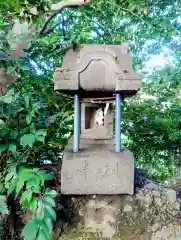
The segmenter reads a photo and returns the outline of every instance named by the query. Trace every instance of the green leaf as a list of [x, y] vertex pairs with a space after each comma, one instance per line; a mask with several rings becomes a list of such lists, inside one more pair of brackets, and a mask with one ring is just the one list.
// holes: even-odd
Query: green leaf
[[5, 178], [5, 182], [9, 182], [13, 177], [14, 176], [14, 172], [10, 171], [6, 176]]
[[21, 107], [17, 109], [17, 113], [19, 113], [23, 111], [24, 109], [25, 108]]
[[10, 74], [15, 71], [15, 67], [13, 66], [9, 66], [8, 69], [8, 73]]
[[43, 203], [44, 205], [48, 205], [52, 207], [55, 207], [56, 205], [54, 199], [53, 199], [49, 197], [44, 197], [43, 199]]
[[21, 204], [21, 207], [24, 208], [29, 208], [29, 200], [25, 199]]
[[[41, 223], [41, 231], [42, 229], [48, 238], [49, 240], [50, 236], [50, 235], [52, 231], [53, 227], [52, 222], [49, 218], [46, 218], [42, 220]], [[46, 221], [46, 219], [49, 219], [51, 221]], [[48, 225], [49, 224], [51, 225]]]
[[30, 132], [34, 134], [36, 133], [36, 127], [34, 122], [32, 122], [30, 126]]
[[53, 229], [53, 224], [50, 218], [45, 218], [45, 223], [48, 229], [49, 233], [50, 235]]
[[25, 183], [24, 179], [23, 179], [20, 177], [19, 176], [16, 186], [16, 193], [19, 193], [22, 188], [23, 188]]
[[49, 195], [52, 199], [53, 198], [57, 196], [57, 192], [54, 190], [53, 190], [46, 188], [45, 191], [44, 196], [48, 197]]
[[8, 148], [8, 144], [0, 144], [0, 152], [6, 151]]
[[55, 210], [51, 207], [47, 205], [44, 205], [44, 206], [46, 210], [46, 214], [44, 215], [47, 215], [52, 221], [56, 221], [56, 214]]
[[29, 71], [29, 67], [26, 65], [22, 65], [20, 66], [22, 70], [27, 71]]
[[0, 97], [0, 101], [4, 101], [6, 103], [11, 103], [14, 97], [14, 89], [12, 89], [8, 91], [5, 96]]
[[36, 135], [35, 137], [36, 141], [39, 141], [44, 143], [45, 139], [45, 137], [44, 136], [40, 136]]
[[0, 213], [3, 214], [9, 214], [9, 211], [6, 203], [6, 199], [5, 196], [1, 195], [0, 196]]
[[28, 110], [29, 108], [30, 100], [28, 95], [23, 95], [25, 106]]
[[34, 174], [33, 169], [22, 167], [21, 169], [20, 167], [19, 175], [24, 181], [28, 181], [29, 182], [34, 176]]
[[50, 236], [47, 236], [47, 235], [43, 229], [41, 227], [41, 231], [40, 229], [37, 239], [38, 240], [50, 240]]
[[48, 173], [43, 174], [44, 176], [44, 180], [47, 181], [45, 180], [49, 181], [47, 180], [53, 180], [55, 177], [55, 173], [53, 172]]
[[39, 202], [38, 200], [38, 208], [36, 212], [36, 215], [37, 219], [42, 220], [44, 219], [45, 215], [43, 204], [41, 199]]
[[0, 121], [0, 125], [6, 125], [6, 124], [1, 118]]
[[20, 202], [22, 205], [25, 200], [30, 202], [32, 197], [32, 193], [33, 194], [31, 190], [32, 189], [27, 189], [29, 190], [24, 191], [21, 196], [20, 201]]
[[33, 147], [33, 145], [35, 141], [35, 139], [36, 139], [34, 134], [27, 134], [23, 135], [23, 136], [20, 141], [20, 142], [23, 147], [30, 146], [28, 147]]
[[25, 239], [26, 240], [36, 240], [37, 234], [38, 234], [39, 226], [39, 222], [35, 219], [33, 219], [29, 221], [25, 226], [23, 230], [23, 235]]
[[16, 152], [16, 144], [10, 143], [8, 149], [10, 151], [14, 153]]
[[16, 78], [20, 78], [22, 76], [16, 71], [14, 72], [13, 73]]
[[28, 182], [27, 180], [26, 187], [29, 188], [33, 187], [40, 188], [40, 181], [41, 181], [39, 177], [37, 176], [33, 176], [32, 174], [32, 180], [31, 178]]
[[40, 181], [40, 185], [43, 186], [45, 181], [44, 176], [44, 175], [40, 173], [39, 176]]
[[40, 186], [36, 187], [38, 186], [32, 186], [31, 190], [32, 190], [33, 193], [37, 193], [38, 195], [41, 191], [41, 187]]
[[31, 211], [34, 212], [36, 211], [38, 204], [37, 199], [36, 198], [32, 198], [32, 199], [29, 204], [31, 204], [29, 206]]
[[40, 129], [36, 131], [36, 135], [41, 136], [46, 136], [47, 134], [47, 130], [45, 129]]
[[10, 131], [9, 129], [0, 129], [0, 135], [3, 136], [7, 135]]
[[18, 137], [19, 133], [20, 132], [16, 130], [12, 131], [14, 130], [11, 130], [11, 134], [12, 138], [16, 139]]
[[8, 192], [9, 194], [13, 192], [16, 188], [17, 179], [16, 181], [16, 179], [12, 181], [10, 187], [9, 185]]
[[32, 116], [30, 112], [26, 115], [26, 121], [28, 125], [32, 122]]
[[41, 179], [39, 177], [35, 176], [34, 175], [34, 179], [33, 177], [30, 181], [27, 181], [26, 186], [27, 190], [28, 189], [30, 188], [32, 192], [37, 193], [41, 192]]

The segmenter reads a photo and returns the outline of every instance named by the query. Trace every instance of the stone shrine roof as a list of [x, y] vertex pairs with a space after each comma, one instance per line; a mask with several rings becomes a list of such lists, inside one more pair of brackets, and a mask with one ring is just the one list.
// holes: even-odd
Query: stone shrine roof
[[82, 45], [75, 50], [71, 49], [66, 52], [64, 58], [64, 63], [63, 68], [57, 68], [55, 72], [53, 77], [54, 81], [54, 88], [55, 90], [69, 94], [74, 94], [79, 92], [80, 96], [84, 97], [102, 97], [111, 96], [115, 93], [120, 93], [124, 97], [133, 95], [140, 89], [141, 79], [140, 75], [134, 72], [132, 66], [132, 61], [130, 52], [128, 46], [124, 44], [120, 45]]

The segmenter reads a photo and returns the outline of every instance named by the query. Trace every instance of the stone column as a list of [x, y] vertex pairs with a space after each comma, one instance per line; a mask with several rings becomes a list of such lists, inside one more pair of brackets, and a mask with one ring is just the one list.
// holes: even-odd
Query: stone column
[[74, 134], [73, 149], [74, 152], [78, 152], [79, 151], [80, 137], [80, 111], [81, 111], [80, 108], [80, 99], [78, 94], [77, 93], [74, 97]]
[[118, 92], [116, 95], [116, 104], [115, 119], [115, 151], [117, 152], [121, 152], [121, 96]]

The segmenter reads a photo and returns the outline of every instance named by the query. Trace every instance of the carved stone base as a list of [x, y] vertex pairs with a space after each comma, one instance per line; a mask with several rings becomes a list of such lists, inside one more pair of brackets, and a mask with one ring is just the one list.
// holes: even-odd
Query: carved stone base
[[105, 195], [114, 194], [128, 194], [133, 195], [134, 187], [134, 158], [132, 153], [123, 147], [123, 151], [120, 153], [115, 153], [113, 147], [109, 144], [105, 145], [105, 141], [95, 140], [94, 143], [90, 144], [92, 142], [85, 141], [81, 145], [80, 152], [74, 154], [71, 149], [66, 149], [64, 153], [62, 165], [61, 180], [61, 190], [62, 194], [69, 195], [79, 195], [102, 194], [107, 194]]

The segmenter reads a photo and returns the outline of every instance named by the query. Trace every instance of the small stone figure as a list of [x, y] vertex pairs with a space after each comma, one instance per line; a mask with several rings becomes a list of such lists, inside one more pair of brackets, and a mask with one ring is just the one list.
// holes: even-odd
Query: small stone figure
[[104, 113], [102, 108], [98, 108], [100, 109], [96, 110], [94, 117], [94, 122], [96, 126], [96, 127], [101, 126], [105, 125], [104, 124]]

